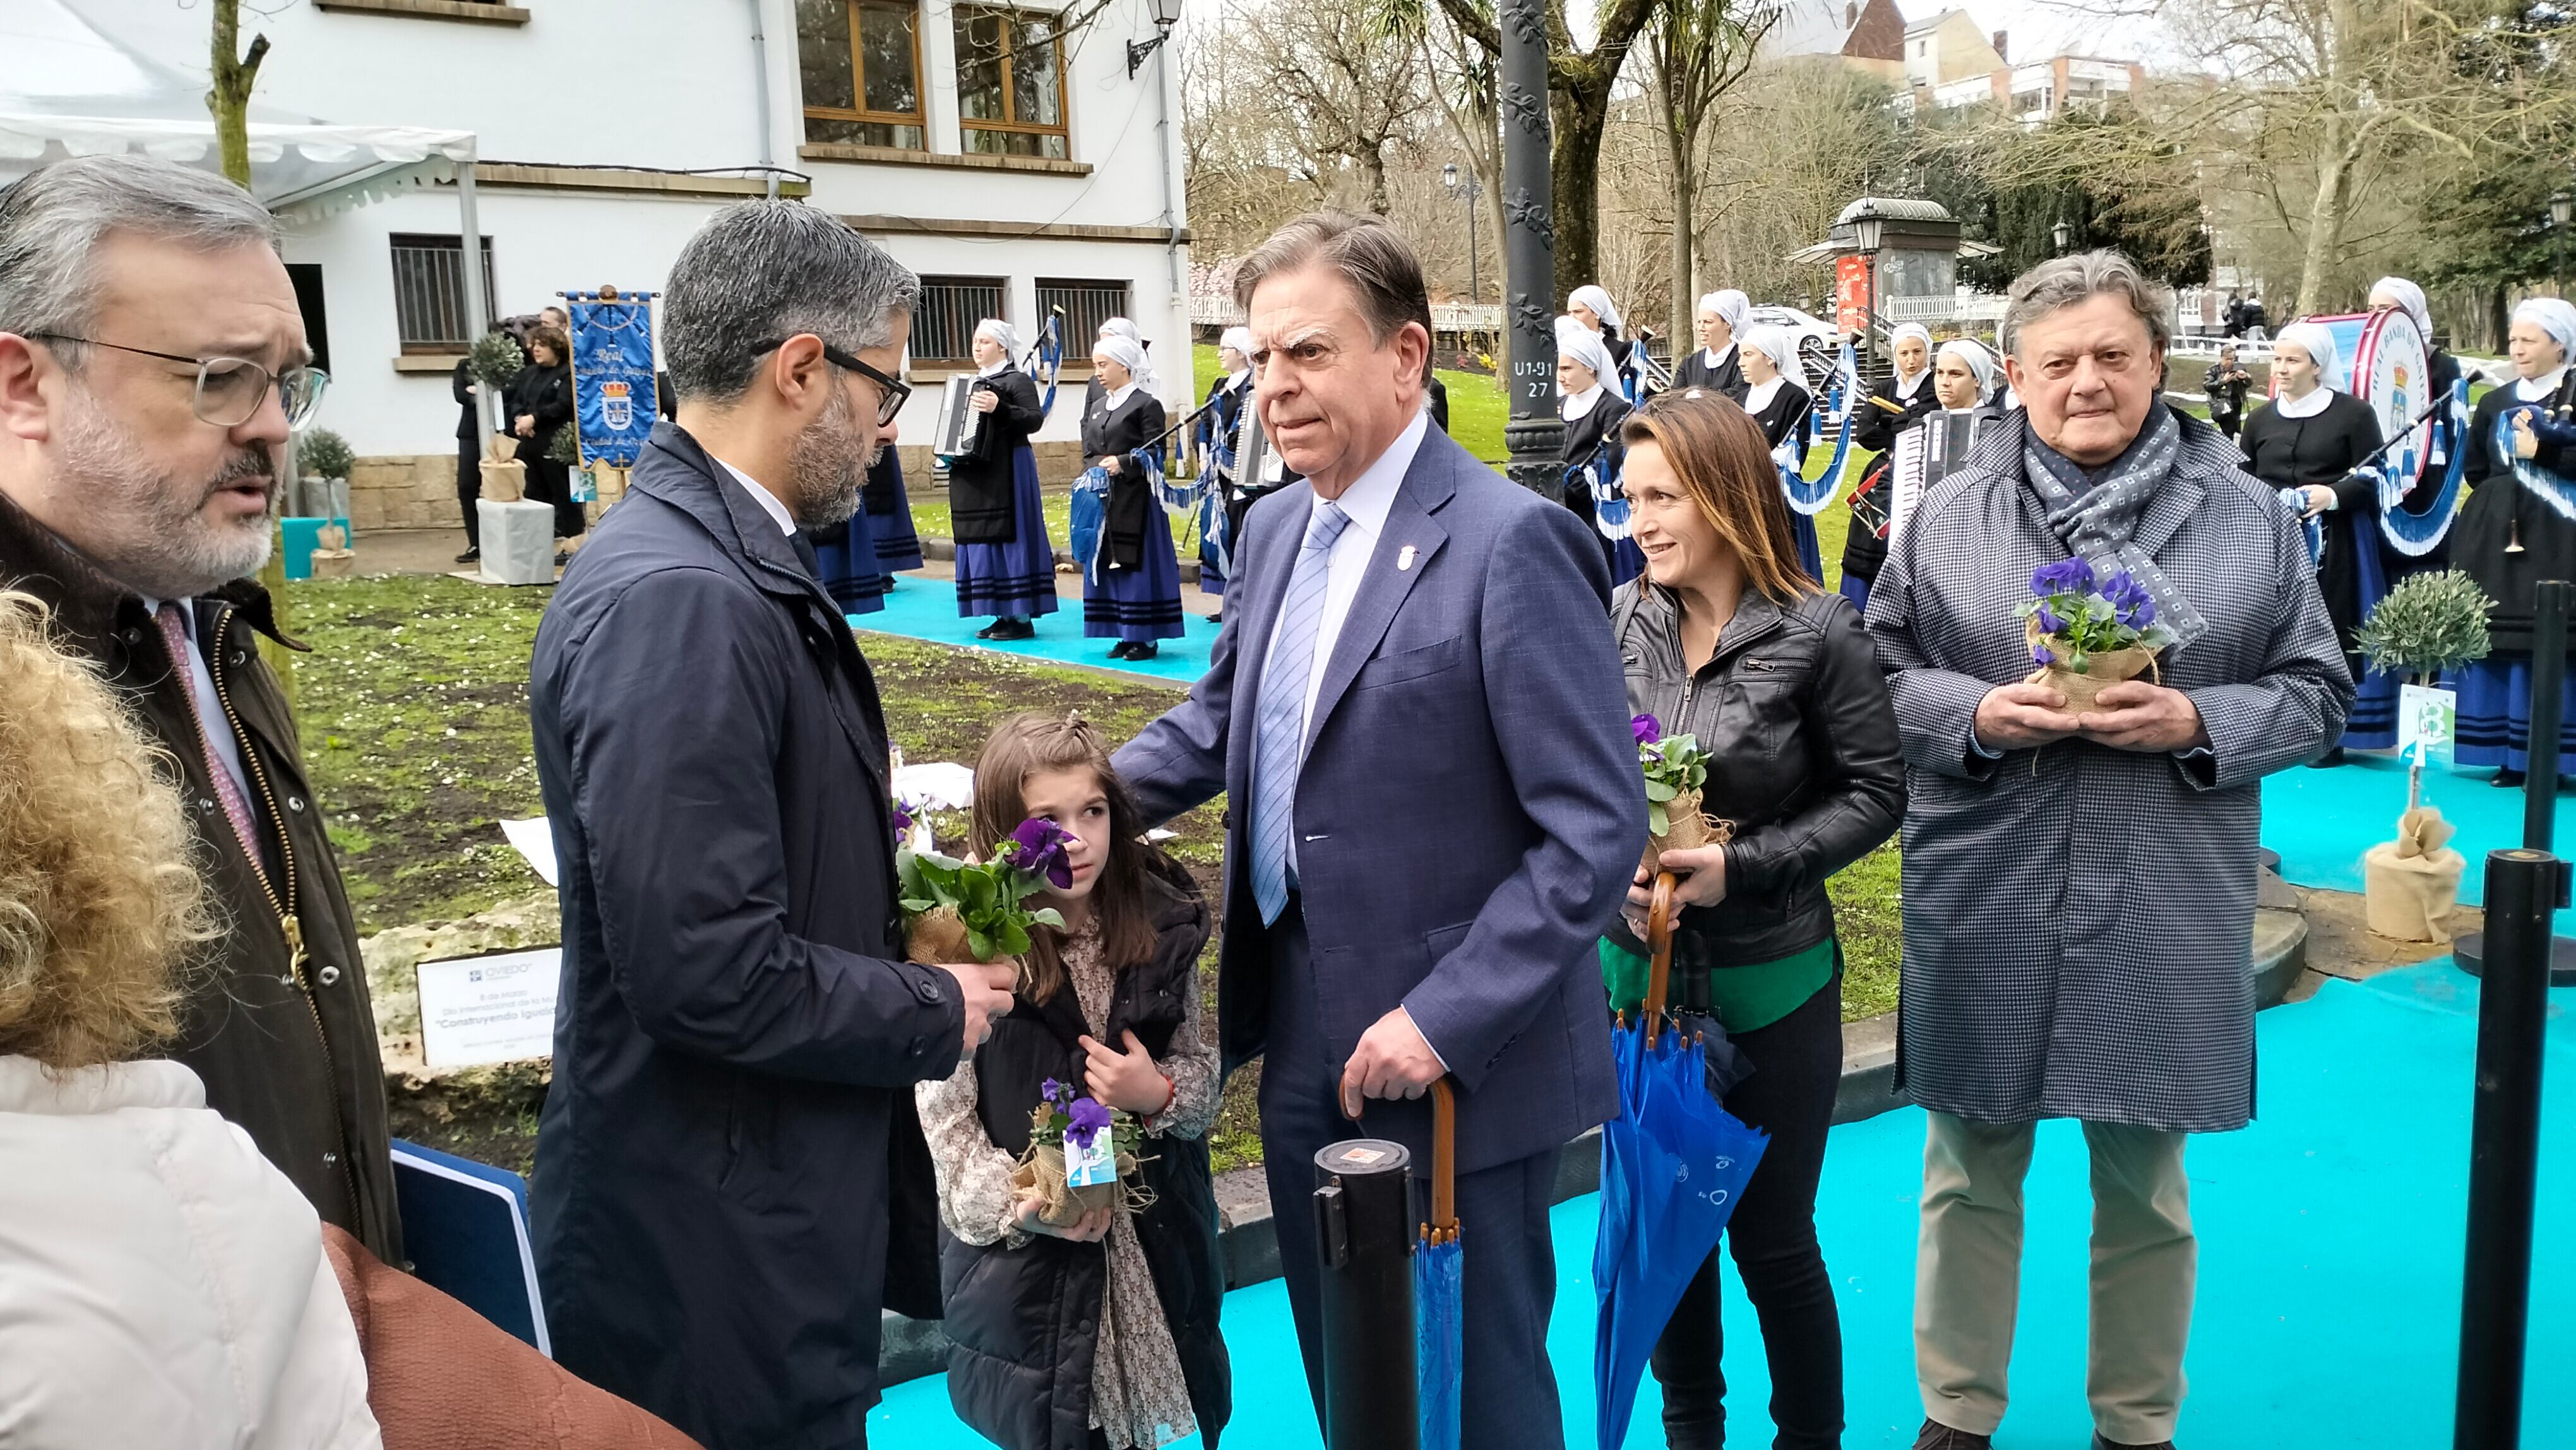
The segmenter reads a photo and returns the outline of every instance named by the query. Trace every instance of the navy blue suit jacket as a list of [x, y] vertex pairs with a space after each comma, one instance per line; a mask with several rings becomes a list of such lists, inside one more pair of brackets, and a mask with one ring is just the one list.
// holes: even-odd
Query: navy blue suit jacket
[[[1401, 1004], [1461, 1085], [1457, 1169], [1468, 1173], [1557, 1146], [1612, 1115], [1617, 1104], [1596, 942], [1616, 912], [1646, 839], [1645, 797], [1627, 721], [1622, 669], [1605, 622], [1610, 583], [1600, 549], [1568, 510], [1503, 480], [1443, 433], [1429, 429], [1400, 488], [1320, 683], [1295, 803], [1298, 873], [1328, 1047], [1343, 1062], [1368, 1026]], [[1229, 1069], [1265, 1049], [1270, 961], [1249, 880], [1250, 781], [1261, 668], [1315, 496], [1298, 485], [1252, 506], [1211, 667], [1183, 703], [1117, 753], [1116, 764], [1152, 821], [1165, 820], [1226, 791], [1228, 876], [1219, 983], [1220, 1036]], [[1423, 1150], [1421, 1111], [1372, 1103], [1366, 1131]]]

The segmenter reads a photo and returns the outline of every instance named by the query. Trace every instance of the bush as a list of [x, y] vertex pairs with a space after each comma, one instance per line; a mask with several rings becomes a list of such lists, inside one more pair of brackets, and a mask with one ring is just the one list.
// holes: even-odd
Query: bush
[[[2485, 657], [2492, 646], [2486, 615], [2497, 606], [2464, 571], [2448, 570], [2411, 576], [2391, 590], [2356, 633], [2356, 643], [2375, 670], [2411, 673], [2428, 680], [2458, 665]], [[2375, 541], [2365, 538], [2364, 547], [2375, 546]]]
[[545, 454], [548, 460], [575, 466], [581, 463], [576, 426], [573, 422], [566, 422], [550, 438]]
[[300, 436], [296, 451], [298, 467], [307, 478], [346, 480], [355, 462], [353, 450], [340, 435], [328, 429], [314, 429]]
[[496, 389], [510, 382], [527, 363], [527, 358], [517, 341], [504, 332], [491, 331], [474, 344], [467, 357], [469, 376], [488, 389]]

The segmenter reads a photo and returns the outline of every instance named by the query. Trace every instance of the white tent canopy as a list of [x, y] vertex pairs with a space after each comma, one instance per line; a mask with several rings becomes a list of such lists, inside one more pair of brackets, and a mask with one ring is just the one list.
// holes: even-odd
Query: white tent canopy
[[[107, 36], [80, 14], [72, 0], [10, 0], [0, 7], [0, 185], [65, 156], [138, 152], [209, 170], [220, 169], [220, 153], [205, 100], [210, 82], [149, 58]], [[311, 220], [405, 189], [454, 179], [475, 160], [476, 137], [473, 132], [412, 127], [332, 125], [254, 105], [247, 125], [254, 194], [287, 220]]]

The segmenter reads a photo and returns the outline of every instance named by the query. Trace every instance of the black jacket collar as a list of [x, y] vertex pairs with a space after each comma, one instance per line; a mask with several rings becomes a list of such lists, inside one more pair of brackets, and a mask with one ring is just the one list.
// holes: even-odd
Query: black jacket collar
[[749, 498], [693, 436], [671, 421], [655, 424], [629, 487], [669, 504], [694, 518], [724, 551], [745, 561], [754, 577], [765, 582], [772, 592], [809, 597], [831, 610], [831, 602], [772, 517]]

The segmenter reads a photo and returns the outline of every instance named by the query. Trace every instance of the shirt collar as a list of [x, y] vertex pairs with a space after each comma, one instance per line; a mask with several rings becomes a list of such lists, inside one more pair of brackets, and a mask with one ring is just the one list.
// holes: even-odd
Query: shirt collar
[[1592, 388], [1563, 398], [1561, 408], [1562, 417], [1569, 421], [1586, 417], [1599, 403], [1606, 389], [1597, 382]]
[[993, 363], [979, 367], [976, 375], [980, 377], [993, 377], [1014, 367], [1012, 361], [1007, 355]]
[[1776, 397], [1787, 380], [1785, 375], [1776, 375], [1770, 381], [1750, 386], [1743, 405], [1747, 412], [1757, 412], [1766, 407]]
[[1713, 370], [1719, 366], [1735, 353], [1737, 345], [1732, 339], [1724, 348], [1713, 350], [1703, 347], [1702, 351], [1706, 366]]
[[1899, 377], [1895, 380], [1894, 391], [1899, 398], [1910, 401], [1931, 378], [1931, 369], [1927, 368], [1909, 378]]
[[2305, 419], [2321, 414], [2332, 402], [2333, 390], [2322, 385], [2295, 399], [2284, 396], [2273, 399], [2274, 410], [2285, 417]]
[[761, 509], [777, 524], [784, 535], [793, 535], [798, 531], [795, 522], [784, 504], [740, 469], [710, 453], [709, 457], [723, 467]]
[[1137, 392], [1139, 386], [1132, 378], [1130, 383], [1104, 394], [1103, 413], [1113, 412]]
[[1417, 413], [1396, 440], [1333, 503], [1373, 540], [1382, 531], [1398, 491], [1426, 435], [1429, 422], [1427, 414]]
[[2563, 384], [2570, 369], [2563, 364], [2559, 369], [2538, 379], [2517, 379], [2515, 385], [2517, 397], [2523, 401], [2540, 401], [2553, 395]]
[[1224, 386], [1229, 390], [1242, 388], [1251, 375], [1251, 368], [1247, 368], [1227, 374]]

